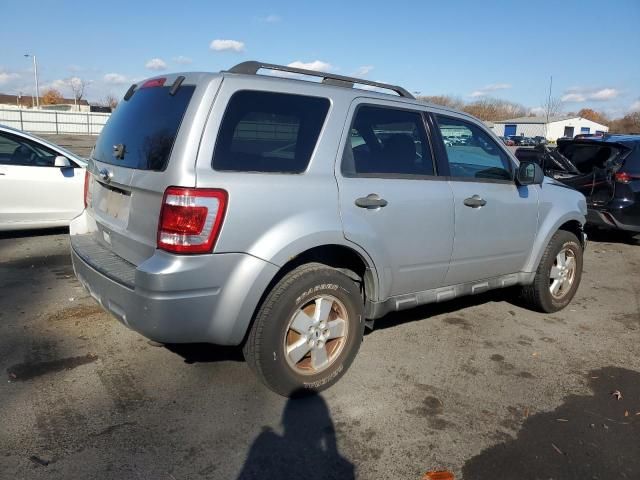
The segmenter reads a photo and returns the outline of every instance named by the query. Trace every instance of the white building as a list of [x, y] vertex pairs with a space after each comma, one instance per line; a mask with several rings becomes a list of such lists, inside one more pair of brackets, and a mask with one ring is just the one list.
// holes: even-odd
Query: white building
[[554, 141], [562, 137], [573, 137], [579, 134], [588, 134], [605, 133], [609, 130], [607, 126], [576, 116], [558, 116], [549, 118], [548, 124], [546, 117], [523, 117], [494, 122], [493, 131], [499, 136], [504, 136], [517, 135], [529, 137], [542, 136], [546, 138], [550, 141]]

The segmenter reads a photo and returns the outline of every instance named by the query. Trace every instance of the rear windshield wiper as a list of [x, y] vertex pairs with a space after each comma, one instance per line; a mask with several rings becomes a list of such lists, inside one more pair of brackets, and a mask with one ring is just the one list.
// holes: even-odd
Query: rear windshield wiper
[[185, 77], [183, 76], [178, 76], [172, 85], [169, 92], [169, 95], [173, 96], [175, 95], [185, 79]]

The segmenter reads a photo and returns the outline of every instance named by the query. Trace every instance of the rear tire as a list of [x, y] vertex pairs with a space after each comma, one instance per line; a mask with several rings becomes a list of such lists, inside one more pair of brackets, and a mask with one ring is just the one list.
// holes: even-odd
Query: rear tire
[[307, 392], [317, 392], [325, 389], [337, 382], [346, 371], [355, 357], [362, 341], [365, 322], [363, 316], [363, 298], [358, 284], [342, 272], [319, 263], [309, 263], [296, 268], [284, 276], [267, 295], [256, 316], [243, 349], [244, 356], [249, 366], [267, 387], [282, 396], [292, 396]]
[[581, 278], [583, 263], [583, 249], [577, 237], [571, 232], [560, 230], [554, 234], [546, 248], [538, 267], [533, 283], [522, 288], [522, 296], [529, 305], [536, 310], [547, 313], [556, 312], [566, 307], [572, 300], [578, 288]]

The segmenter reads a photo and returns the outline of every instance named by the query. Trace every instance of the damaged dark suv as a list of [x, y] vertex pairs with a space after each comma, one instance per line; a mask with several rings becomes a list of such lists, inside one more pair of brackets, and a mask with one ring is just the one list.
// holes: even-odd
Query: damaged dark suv
[[578, 190], [587, 198], [588, 211], [587, 222], [593, 226], [622, 230], [633, 234], [640, 233], [640, 135], [607, 135], [602, 137], [567, 140], [559, 140], [556, 149], [550, 149], [543, 145], [530, 149], [521, 148], [516, 151], [516, 155], [520, 161], [535, 161], [541, 165], [546, 175]]

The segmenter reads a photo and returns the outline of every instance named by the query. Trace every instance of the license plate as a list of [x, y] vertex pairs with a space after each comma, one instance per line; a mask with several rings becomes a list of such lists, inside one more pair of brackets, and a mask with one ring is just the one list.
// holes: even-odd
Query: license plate
[[99, 196], [96, 203], [94, 200], [94, 208], [122, 224], [126, 226], [129, 217], [130, 203], [131, 196], [117, 191], [102, 187], [101, 186]]

